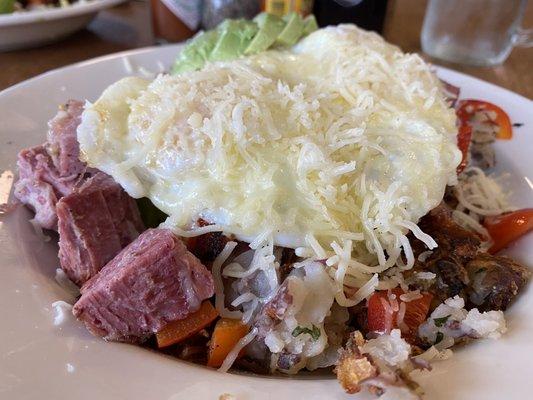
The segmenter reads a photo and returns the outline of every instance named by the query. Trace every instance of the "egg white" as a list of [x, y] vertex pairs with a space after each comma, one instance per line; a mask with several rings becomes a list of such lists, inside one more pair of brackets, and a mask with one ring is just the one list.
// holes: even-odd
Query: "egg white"
[[264, 232], [274, 235], [276, 243], [288, 247], [302, 246], [309, 234], [325, 243], [350, 239], [360, 243], [356, 249], [362, 255], [399, 247], [398, 236], [407, 233], [406, 221], [414, 223], [442, 200], [446, 185], [456, 183], [455, 169], [462, 157], [456, 145], [455, 115], [445, 102], [437, 79], [418, 56], [405, 54], [376, 35], [350, 25], [318, 30], [290, 50], [270, 51], [251, 57], [207, 65], [203, 70], [175, 76], [162, 75], [151, 81], [130, 77], [111, 85], [96, 102], [86, 107], [78, 133], [83, 158], [92, 166], [109, 173], [134, 197], [148, 197], [170, 217], [167, 225], [186, 229], [200, 217], [223, 226], [225, 230], [249, 241]]

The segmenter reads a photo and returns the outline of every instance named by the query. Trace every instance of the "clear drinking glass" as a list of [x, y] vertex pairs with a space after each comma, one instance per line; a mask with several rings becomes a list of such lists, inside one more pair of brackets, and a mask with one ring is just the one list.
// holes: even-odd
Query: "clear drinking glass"
[[421, 42], [423, 51], [433, 57], [448, 61], [479, 66], [491, 66], [501, 64], [507, 57], [514, 46], [529, 47], [533, 46], [533, 29], [526, 30], [520, 27], [522, 21], [527, 0], [429, 0], [422, 29]]

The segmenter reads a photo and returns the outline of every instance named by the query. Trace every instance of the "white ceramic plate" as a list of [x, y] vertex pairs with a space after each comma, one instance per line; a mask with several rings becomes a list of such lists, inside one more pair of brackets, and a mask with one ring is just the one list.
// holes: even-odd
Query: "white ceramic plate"
[[62, 8], [50, 8], [31, 11], [0, 15], [0, 51], [7, 51], [38, 46], [50, 43], [65, 37], [87, 26], [99, 11], [116, 5], [126, 0], [91, 0], [81, 3], [76, 3], [70, 6]]
[[[22, 207], [2, 218], [0, 227], [0, 399], [113, 399], [144, 400], [172, 399], [176, 400], [213, 399], [224, 393], [235, 394], [238, 400], [288, 399], [303, 398], [308, 400], [368, 398], [345, 395], [335, 379], [299, 378], [288, 379], [257, 377], [220, 373], [130, 345], [104, 342], [92, 336], [77, 322], [70, 321], [60, 329], [54, 327], [51, 303], [56, 300], [71, 300], [54, 279], [54, 271], [58, 265], [57, 248], [53, 241], [45, 243], [35, 233], [28, 221], [32, 214]], [[106, 86], [140, 67], [157, 72], [161, 65], [169, 67], [178, 50], [178, 46], [136, 50], [96, 59], [53, 71], [0, 92], [0, 202], [5, 202], [11, 193], [17, 152], [21, 149], [44, 141], [47, 120], [56, 113], [57, 106], [70, 98], [94, 100]], [[533, 290], [531, 285], [507, 313], [509, 331], [502, 339], [481, 341], [458, 351], [452, 359], [436, 364], [432, 373], [421, 373], [419, 379], [427, 393], [427, 399], [531, 399], [533, 360]], [[461, 87], [463, 96], [484, 99], [498, 104], [508, 112], [513, 122], [525, 123], [521, 128], [516, 128], [514, 140], [496, 143], [499, 169], [512, 173], [508, 182], [517, 206], [533, 206], [533, 114], [532, 101], [485, 82], [445, 69], [438, 69], [439, 76]], [[512, 246], [511, 255], [533, 268], [533, 234]]]

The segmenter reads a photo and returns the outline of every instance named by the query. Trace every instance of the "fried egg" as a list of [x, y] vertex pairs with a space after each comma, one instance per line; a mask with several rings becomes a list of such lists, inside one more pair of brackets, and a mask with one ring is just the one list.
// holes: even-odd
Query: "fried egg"
[[420, 56], [404, 53], [375, 34], [350, 25], [319, 29], [290, 49], [269, 51], [233, 61], [210, 63], [201, 70], [177, 75], [163, 74], [151, 81], [135, 77], [125, 78], [108, 87], [97, 101], [86, 106], [78, 132], [83, 161], [111, 175], [133, 197], [147, 197], [169, 216], [166, 226], [188, 230], [199, 217], [223, 227], [224, 231], [251, 240], [261, 235], [272, 234], [277, 244], [292, 247], [308, 244], [318, 254], [349, 240], [357, 257], [364, 262], [385, 265], [387, 257], [397, 253], [409, 231], [431, 243], [415, 225], [421, 217], [441, 202], [446, 186], [456, 183], [456, 168], [462, 158], [456, 144], [455, 114], [445, 101], [439, 81]]

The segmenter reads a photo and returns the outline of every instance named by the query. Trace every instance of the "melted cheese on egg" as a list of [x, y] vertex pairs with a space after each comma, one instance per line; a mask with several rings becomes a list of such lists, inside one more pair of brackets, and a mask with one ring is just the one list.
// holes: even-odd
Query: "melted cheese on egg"
[[[161, 75], [152, 81], [132, 77], [123, 79], [110, 86], [95, 103], [86, 106], [78, 132], [82, 157], [90, 165], [109, 173], [134, 197], [149, 197], [157, 207], [171, 216], [166, 225], [186, 229], [200, 216], [223, 227], [226, 232], [252, 238], [265, 233], [273, 234], [277, 243], [292, 247], [306, 245], [315, 255], [351, 257], [370, 265], [391, 266], [408, 245], [405, 235], [411, 230], [427, 243], [432, 244], [414, 224], [441, 201], [447, 184], [454, 184], [461, 155], [456, 145], [455, 115], [443, 98], [438, 80], [418, 55], [405, 54], [376, 35], [348, 25], [317, 30], [290, 50], [275, 50], [228, 62], [210, 63], [203, 70], [176, 75]], [[410, 263], [412, 254], [405, 256]]]

